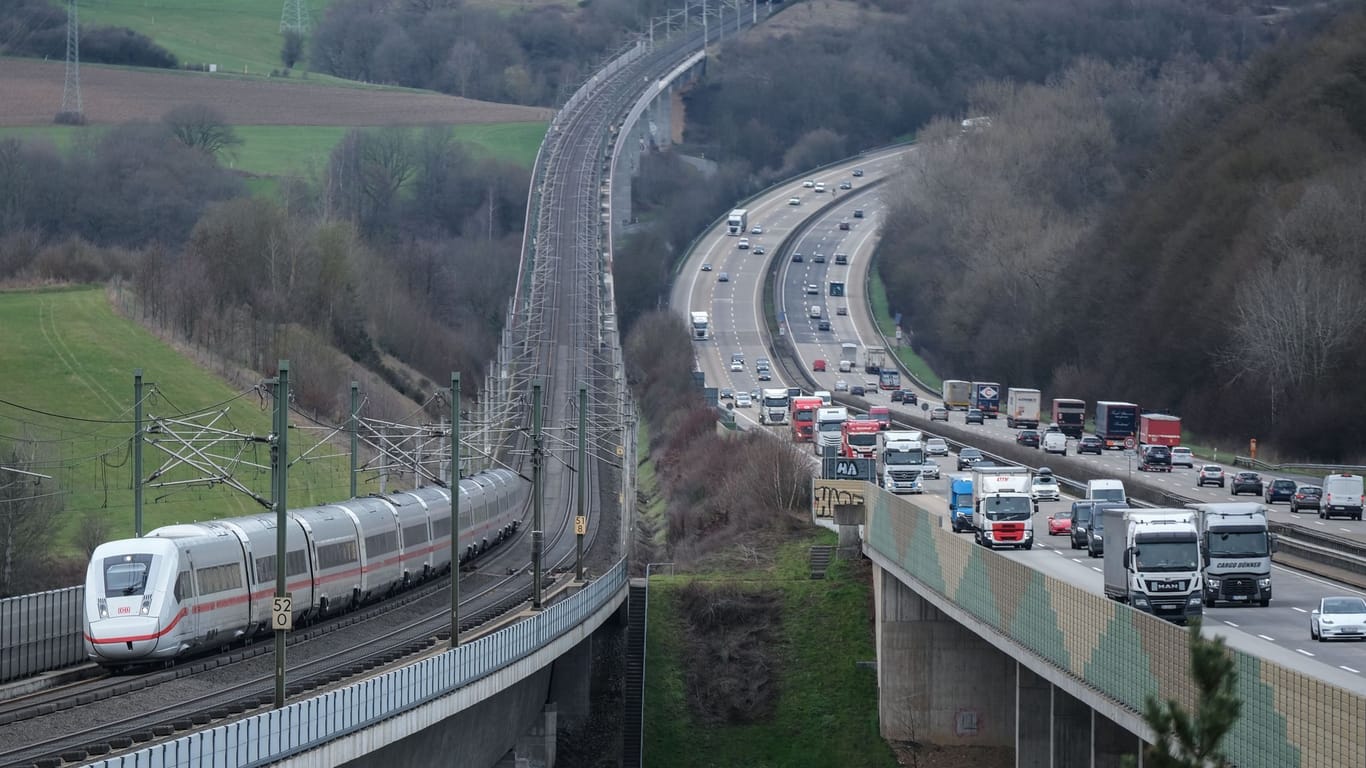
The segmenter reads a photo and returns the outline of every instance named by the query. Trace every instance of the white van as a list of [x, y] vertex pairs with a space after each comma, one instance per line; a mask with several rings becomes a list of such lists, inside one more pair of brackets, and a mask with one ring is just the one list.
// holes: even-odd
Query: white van
[[840, 372], [852, 372], [852, 362], [848, 360], [840, 360], [838, 368]]
[[1123, 482], [1117, 479], [1099, 479], [1088, 481], [1086, 499], [1096, 501], [1115, 502], [1127, 505], [1127, 497]]
[[1363, 479], [1362, 475], [1344, 474], [1330, 474], [1323, 480], [1323, 492], [1319, 513], [1320, 518], [1330, 518], [1336, 516], [1342, 516], [1361, 520], [1366, 502], [1364, 498]]
[[1060, 432], [1045, 432], [1042, 437], [1041, 447], [1045, 453], [1060, 454], [1065, 456], [1067, 453], [1067, 438], [1065, 434]]
[[813, 396], [821, 399], [824, 406], [831, 406], [832, 402], [832, 395], [830, 391], [824, 390], [818, 390], [813, 392]]
[[823, 313], [821, 305], [811, 305], [809, 312], [809, 317], [816, 319], [820, 319]]

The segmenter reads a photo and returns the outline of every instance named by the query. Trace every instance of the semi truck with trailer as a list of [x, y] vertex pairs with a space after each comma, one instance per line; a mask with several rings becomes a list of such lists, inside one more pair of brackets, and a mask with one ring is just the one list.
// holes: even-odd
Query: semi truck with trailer
[[875, 458], [880, 440], [881, 426], [877, 421], [866, 419], [846, 420], [841, 428], [840, 455], [847, 458]]
[[992, 548], [999, 546], [1032, 549], [1034, 541], [1032, 520], [1034, 505], [1029, 493], [1030, 471], [1023, 467], [1002, 467], [992, 466], [972, 470], [973, 500], [973, 525], [977, 543]]
[[1140, 415], [1140, 421], [1138, 441], [1139, 445], [1160, 445], [1171, 447], [1181, 445], [1181, 417], [1162, 414], [1149, 413]]
[[1199, 534], [1195, 511], [1188, 509], [1143, 509], [1113, 508], [1103, 510], [1104, 588], [1107, 596], [1142, 611], [1182, 624], [1203, 614], [1203, 594]]
[[870, 374], [880, 374], [883, 368], [887, 366], [886, 354], [886, 349], [882, 347], [867, 347], [865, 350], [864, 363], [864, 372]]
[[691, 312], [691, 322], [692, 338], [695, 340], [705, 340], [711, 338], [711, 331], [709, 321], [709, 314], [704, 311]]
[[1138, 406], [1131, 403], [1111, 401], [1098, 401], [1096, 405], [1095, 422], [1095, 434], [1103, 442], [1106, 449], [1123, 448], [1127, 439], [1137, 439], [1138, 417]]
[[942, 380], [941, 395], [945, 408], [951, 410], [966, 410], [969, 406], [971, 383], [964, 380]]
[[949, 511], [949, 519], [954, 533], [973, 530], [973, 481], [970, 475], [953, 475], [950, 479], [950, 486], [948, 499]]
[[1007, 393], [1006, 415], [1007, 427], [1011, 429], [1038, 429], [1040, 419], [1041, 397], [1040, 391], [1036, 389], [1018, 388], [1008, 388]]
[[1001, 387], [999, 383], [991, 382], [972, 382], [970, 390], [970, 406], [981, 410], [985, 418], [995, 419], [999, 415], [1001, 399]]
[[819, 408], [816, 415], [814, 453], [818, 456], [825, 456], [825, 447], [832, 447], [838, 451], [842, 438], [842, 428], [848, 417], [848, 411], [846, 407], [840, 406], [833, 406]]
[[893, 366], [883, 366], [879, 373], [879, 389], [884, 390], [896, 390], [901, 388], [901, 379], [900, 372]]
[[1052, 402], [1052, 423], [1057, 426], [1062, 433], [1071, 438], [1078, 439], [1083, 436], [1085, 426], [1086, 410], [1086, 404], [1084, 400], [1069, 398], [1054, 398]]
[[747, 209], [733, 209], [729, 214], [727, 218], [727, 235], [736, 236], [744, 235], [748, 229], [748, 213]]
[[882, 450], [882, 469], [880, 475], [881, 484], [884, 489], [896, 494], [909, 493], [923, 493], [921, 470], [925, 458], [922, 444], [918, 442], [898, 441], [886, 443]]
[[816, 413], [824, 404], [821, 398], [813, 396], [799, 396], [791, 399], [789, 420], [791, 425], [794, 442], [813, 442], [815, 429]]
[[1186, 505], [1195, 512], [1199, 533], [1205, 607], [1213, 607], [1219, 603], [1239, 605], [1259, 604], [1264, 607], [1270, 604], [1272, 593], [1271, 555], [1276, 550], [1276, 535], [1270, 532], [1265, 512], [1261, 504], [1250, 502], [1200, 503]]
[[790, 396], [787, 388], [771, 388], [761, 390], [760, 423], [764, 425], [781, 425], [787, 423], [790, 407]]

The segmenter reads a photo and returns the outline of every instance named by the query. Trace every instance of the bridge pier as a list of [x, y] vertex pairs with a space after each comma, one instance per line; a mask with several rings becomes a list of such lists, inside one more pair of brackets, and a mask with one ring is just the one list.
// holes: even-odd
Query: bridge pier
[[1025, 666], [1017, 663], [1016, 707], [1018, 714], [1016, 736], [1016, 767], [1021, 768], [1050, 768], [1053, 750], [1053, 734], [1049, 724], [1053, 703], [1053, 685]]

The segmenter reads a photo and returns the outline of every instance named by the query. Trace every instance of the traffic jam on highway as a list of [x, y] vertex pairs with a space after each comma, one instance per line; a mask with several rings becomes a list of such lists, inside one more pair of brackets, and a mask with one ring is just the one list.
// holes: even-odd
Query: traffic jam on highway
[[[1272, 563], [1278, 540], [1270, 524], [1300, 518], [1336, 535], [1360, 536], [1364, 478], [1346, 471], [1321, 477], [1269, 477], [1199, 457], [1181, 442], [1181, 419], [1170, 414], [1146, 413], [1135, 403], [1057, 398], [1046, 401], [1038, 389], [1004, 387], [993, 381], [946, 380], [936, 393], [905, 387], [888, 348], [895, 343], [874, 329], [862, 294], [872, 240], [847, 226], [854, 210], [867, 223], [882, 213], [877, 197], [823, 206], [815, 216], [781, 215], [778, 208], [798, 209], [807, 195], [843, 187], [837, 172], [770, 195], [731, 212], [722, 231], [700, 246], [702, 280], [694, 278], [674, 300], [690, 308], [694, 340], [713, 342], [699, 349], [698, 364], [736, 418], [811, 447], [814, 455], [863, 459], [867, 477], [895, 494], [925, 494], [953, 530], [1012, 557], [1034, 558], [1030, 564], [1137, 608], [1180, 623], [1202, 614], [1269, 644], [1361, 676], [1360, 651], [1299, 647], [1299, 641], [1366, 637], [1366, 592]], [[1087, 474], [1103, 476], [1081, 485], [1064, 482], [1048, 467], [1022, 467], [988, 455], [959, 436], [951, 441], [933, 434], [935, 423], [981, 432], [983, 446], [1011, 443], [1040, 452], [1039, 464], [1084, 463]], [[803, 363], [802, 381], [790, 382], [774, 366], [763, 314], [762, 282], [770, 257], [783, 259], [777, 279], [779, 332]], [[1168, 508], [1133, 504], [1128, 492], [1137, 482], [1180, 498]], [[715, 260], [728, 266], [709, 287]], [[1271, 607], [1276, 606], [1249, 615], [1241, 606]], [[1059, 556], [1039, 561], [1036, 548]]]

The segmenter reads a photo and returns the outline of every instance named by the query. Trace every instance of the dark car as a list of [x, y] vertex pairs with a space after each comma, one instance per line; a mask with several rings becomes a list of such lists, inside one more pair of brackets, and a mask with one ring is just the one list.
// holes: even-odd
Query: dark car
[[830, 321], [826, 320], [822, 320], [818, 322], [818, 331], [827, 331], [831, 330], [831, 325]]
[[1077, 454], [1089, 453], [1093, 453], [1097, 455], [1102, 455], [1104, 448], [1104, 444], [1100, 439], [1094, 436], [1084, 436], [1078, 441], [1077, 448]]
[[766, 251], [763, 246], [754, 246], [752, 249], [752, 253], [756, 255], [765, 255]]
[[1086, 545], [1088, 556], [1092, 558], [1102, 557], [1104, 553], [1103, 534], [1105, 519], [1104, 510], [1107, 505], [1097, 505], [1093, 507], [1091, 519], [1087, 526], [1086, 539]]
[[972, 447], [965, 447], [959, 451], [957, 459], [957, 471], [963, 471], [970, 470], [974, 465], [984, 462], [984, 457], [980, 450]]
[[853, 212], [853, 218], [864, 218], [864, 209], [855, 209]]
[[791, 259], [792, 263], [803, 263], [804, 259], [802, 253], [793, 253]]
[[864, 173], [863, 169], [859, 168], [854, 168], [851, 175], [855, 177], [863, 177]]
[[1244, 493], [1249, 493], [1260, 496], [1263, 492], [1263, 482], [1259, 474], [1252, 472], [1239, 472], [1233, 478], [1231, 482], [1230, 491], [1231, 495], [1238, 495]]
[[1322, 496], [1323, 492], [1321, 486], [1307, 485], [1301, 485], [1296, 488], [1290, 502], [1290, 509], [1291, 513], [1297, 513], [1302, 509], [1311, 509], [1318, 511], [1321, 507]]
[[1171, 452], [1168, 446], [1162, 445], [1146, 445], [1142, 448], [1140, 470], [1147, 471], [1171, 471]]
[[1017, 434], [1016, 440], [1017, 444], [1027, 447], [1038, 448], [1040, 444], [1040, 436], [1037, 430], [1033, 429], [1021, 429]]
[[974, 408], [970, 408], [966, 411], [965, 418], [965, 424], [974, 424], [984, 425], [984, 413], [980, 409]]
[[853, 396], [865, 396], [865, 388], [860, 385], [855, 385], [850, 388], [849, 394]]
[[822, 264], [826, 263], [826, 260], [823, 254], [817, 253], [812, 258], [813, 263]]
[[900, 390], [894, 390], [890, 396], [891, 402], [903, 402], [904, 391]]
[[1096, 502], [1092, 501], [1077, 501], [1072, 503], [1071, 512], [1072, 518], [1070, 539], [1071, 549], [1079, 549], [1085, 547], [1087, 539], [1086, 528], [1090, 522]]
[[1285, 479], [1277, 479], [1270, 482], [1267, 486], [1265, 492], [1265, 503], [1272, 504], [1278, 501], [1284, 501], [1289, 502], [1293, 501], [1297, 488], [1295, 481]]
[[908, 390], [899, 390], [902, 396], [902, 402], [910, 405], [914, 405], [918, 404], [918, 396], [914, 391]]

